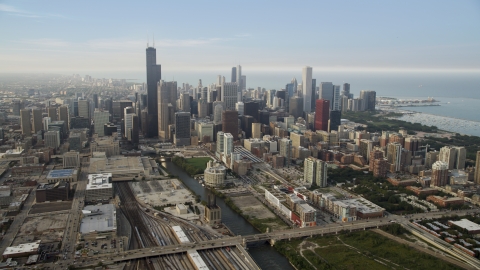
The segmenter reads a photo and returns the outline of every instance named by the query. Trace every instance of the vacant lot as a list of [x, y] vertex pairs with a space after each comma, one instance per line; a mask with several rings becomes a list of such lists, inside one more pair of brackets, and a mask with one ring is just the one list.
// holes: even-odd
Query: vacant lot
[[230, 197], [231, 201], [242, 211], [242, 215], [255, 227], [264, 233], [267, 227], [271, 230], [275, 230], [288, 229], [288, 226], [257, 199], [252, 195], [245, 195], [247, 196]]
[[70, 210], [72, 207], [72, 201], [64, 201], [60, 202], [40, 203], [38, 203], [32, 206], [30, 211], [29, 214], [37, 214], [51, 212], [55, 211]]
[[363, 232], [348, 233], [344, 234], [293, 240], [276, 242], [275, 247], [283, 254], [284, 254], [297, 269], [422, 269], [426, 270], [461, 269], [432, 256], [422, 253], [417, 250], [401, 244], [370, 231], [361, 231]]
[[39, 240], [43, 243], [47, 243], [56, 241], [60, 241], [64, 233], [68, 216], [68, 214], [57, 214], [55, 215], [47, 215], [36, 217], [30, 217], [26, 218], [17, 235], [14, 242], [18, 244], [28, 242]]

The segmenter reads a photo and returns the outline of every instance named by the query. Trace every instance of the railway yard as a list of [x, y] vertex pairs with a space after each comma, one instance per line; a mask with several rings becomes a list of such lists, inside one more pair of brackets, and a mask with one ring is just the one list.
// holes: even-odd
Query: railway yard
[[[131, 238], [128, 244], [128, 249], [150, 248], [190, 243], [194, 244], [198, 242], [214, 239], [221, 237], [215, 232], [168, 214], [143, 208], [137, 201], [133, 192], [128, 183], [123, 182], [114, 183], [120, 200], [120, 209], [131, 225]], [[191, 250], [186, 253], [178, 253], [129, 261], [126, 265], [126, 269], [226, 269], [251, 269], [256, 267], [247, 264], [242, 258], [246, 255], [241, 253], [235, 246], [223, 248], [215, 248], [204, 250]]]

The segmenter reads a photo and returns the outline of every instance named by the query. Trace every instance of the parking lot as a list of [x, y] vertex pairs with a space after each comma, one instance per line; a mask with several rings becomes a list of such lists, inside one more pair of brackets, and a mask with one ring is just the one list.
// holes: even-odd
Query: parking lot
[[125, 237], [115, 237], [111, 239], [98, 239], [91, 241], [86, 241], [82, 242], [79, 246], [83, 248], [79, 249], [81, 250], [77, 250], [76, 257], [83, 257], [92, 256], [96, 254], [116, 253], [119, 252], [124, 251], [124, 244], [128, 243], [127, 238]]

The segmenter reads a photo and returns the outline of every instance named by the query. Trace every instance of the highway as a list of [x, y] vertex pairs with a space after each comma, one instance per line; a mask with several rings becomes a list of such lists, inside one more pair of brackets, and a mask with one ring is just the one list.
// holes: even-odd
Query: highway
[[[409, 229], [417, 232], [416, 234], [425, 235], [430, 241], [443, 242], [443, 241], [413, 226], [409, 221], [410, 219], [431, 218], [452, 215], [464, 215], [468, 213], [479, 213], [479, 210], [466, 210], [464, 211], [456, 211], [429, 213], [425, 213], [410, 215], [408, 217], [393, 215], [380, 219], [362, 220], [346, 223], [333, 223], [323, 226], [319, 226], [276, 231], [245, 236], [238, 236], [227, 238], [209, 240], [186, 244], [177, 244], [165, 246], [131, 250], [115, 254], [102, 254], [94, 256], [88, 259], [88, 262], [80, 263], [79, 266], [93, 265], [101, 262], [106, 264], [142, 258], [182, 253], [192, 249], [197, 250], [218, 249], [224, 247], [242, 245], [252, 242], [287, 239], [319, 235], [340, 233], [342, 231], [349, 231], [364, 230], [372, 228], [376, 228], [390, 224], [393, 221], [401, 224]], [[473, 261], [477, 260], [459, 252], [453, 251], [453, 256], [464, 262]], [[447, 249], [452, 250], [451, 245], [445, 242], [443, 249]]]

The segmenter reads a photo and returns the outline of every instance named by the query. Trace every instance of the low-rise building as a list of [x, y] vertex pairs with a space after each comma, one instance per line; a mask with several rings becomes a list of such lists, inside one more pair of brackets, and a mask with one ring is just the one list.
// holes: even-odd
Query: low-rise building
[[105, 173], [103, 174], [92, 174], [88, 175], [88, 182], [85, 193], [85, 202], [99, 202], [106, 201], [110, 200], [113, 196], [112, 177], [112, 173]]
[[48, 182], [49, 183], [53, 183], [61, 181], [69, 182], [73, 182], [77, 181], [78, 177], [76, 169], [63, 169], [61, 170], [51, 170], [47, 176], [46, 178]]
[[431, 201], [432, 202], [436, 205], [442, 207], [447, 207], [457, 205], [462, 205], [464, 204], [464, 200], [462, 198], [454, 197], [443, 197], [439, 196], [431, 195], [427, 197], [427, 201]]
[[459, 221], [448, 221], [448, 223], [450, 226], [454, 225], [468, 231], [469, 234], [479, 234], [480, 232], [480, 225], [471, 221], [467, 219], [463, 219]]
[[105, 204], [103, 205], [91, 205], [85, 206], [82, 211], [83, 215], [82, 221], [80, 227], [80, 231], [83, 239], [94, 239], [102, 235], [108, 235], [115, 234], [117, 229], [116, 219], [116, 212], [114, 204]]
[[207, 164], [207, 167], [204, 172], [204, 176], [205, 184], [209, 186], [216, 187], [220, 187], [224, 185], [224, 181], [226, 174], [226, 167], [218, 163], [213, 164], [213, 161], [209, 161]]
[[31, 255], [38, 254], [39, 252], [40, 240], [37, 240], [37, 241], [30, 243], [18, 244], [20, 245], [16, 246], [7, 247], [2, 255], [4, 259], [9, 258], [21, 257], [25, 257]]
[[36, 203], [40, 203], [48, 201], [65, 201], [70, 199], [70, 186], [69, 182], [59, 181], [60, 182], [45, 184], [40, 184], [37, 188], [36, 193]]

